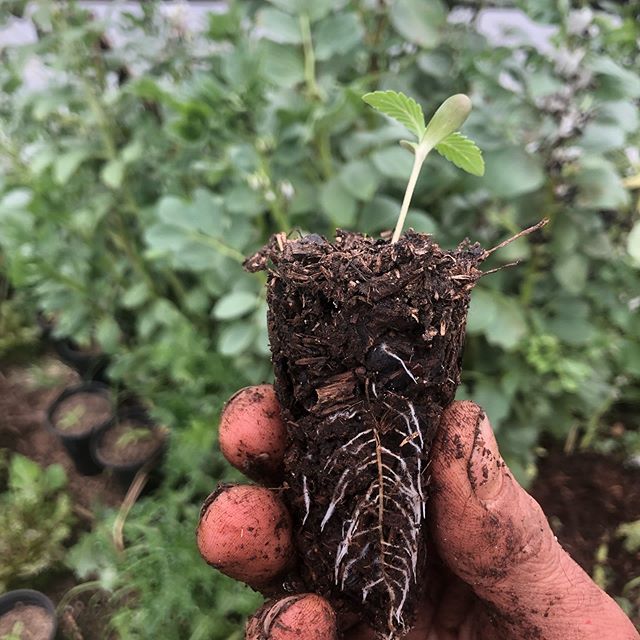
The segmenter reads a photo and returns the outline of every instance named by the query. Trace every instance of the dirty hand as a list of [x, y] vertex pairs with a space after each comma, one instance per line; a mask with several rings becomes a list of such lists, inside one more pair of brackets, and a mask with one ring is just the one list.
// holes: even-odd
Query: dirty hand
[[[445, 411], [433, 448], [431, 490], [427, 520], [440, 561], [434, 562], [416, 627], [408, 635], [406, 640], [520, 640], [537, 638], [545, 640], [632, 640], [640, 638], [617, 604], [594, 584], [589, 577], [558, 544], [539, 505], [519, 486], [502, 460], [489, 423], [479, 406], [469, 402], [456, 402]], [[223, 572], [267, 593], [277, 588], [278, 576], [294, 562], [290, 517], [276, 493], [260, 486], [223, 487], [206, 502], [198, 532], [198, 545], [204, 558]], [[268, 483], [282, 464], [286, 435], [273, 389], [266, 385], [241, 390], [226, 406], [220, 426], [220, 445], [225, 458], [249, 476]], [[348, 621], [338, 620], [327, 601], [314, 594], [297, 594], [267, 604], [247, 625], [247, 640], [332, 640], [342, 629], [347, 640], [371, 640], [376, 635], [363, 623], [349, 628]]]

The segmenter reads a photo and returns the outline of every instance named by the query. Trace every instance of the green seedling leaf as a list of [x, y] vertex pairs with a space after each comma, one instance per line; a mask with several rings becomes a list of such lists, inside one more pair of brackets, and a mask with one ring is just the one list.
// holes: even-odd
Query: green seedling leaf
[[66, 430], [76, 426], [79, 422], [85, 415], [86, 412], [84, 406], [76, 406], [65, 414], [58, 422], [58, 426], [64, 430]]
[[144, 441], [152, 437], [152, 433], [150, 429], [142, 427], [138, 428], [131, 428], [119, 436], [116, 442], [116, 448], [124, 448], [132, 444]]
[[480, 176], [484, 175], [485, 166], [481, 151], [474, 142], [459, 132], [454, 132], [448, 136], [434, 148], [436, 151], [456, 166], [473, 175]]
[[365, 94], [362, 99], [368, 104], [377, 110], [399, 122], [419, 138], [420, 140], [425, 132], [425, 124], [424, 115], [421, 106], [413, 99], [403, 94], [389, 90], [387, 91], [378, 91]]
[[435, 147], [453, 133], [459, 129], [469, 116], [472, 106], [470, 99], [465, 94], [457, 94], [445, 100], [435, 113], [429, 122], [423, 135], [420, 141], [421, 145], [425, 145], [430, 149]]
[[418, 137], [418, 144], [405, 140], [400, 141], [400, 145], [414, 153], [414, 160], [401, 208], [391, 241], [393, 243], [397, 242], [401, 234], [422, 165], [430, 151], [434, 148], [447, 159], [457, 166], [474, 175], [484, 175], [484, 162], [479, 148], [470, 140], [456, 131], [466, 120], [471, 110], [471, 101], [465, 94], [457, 94], [450, 97], [442, 103], [425, 127], [422, 109], [418, 103], [403, 94], [392, 91], [379, 91], [363, 95], [363, 99], [366, 103], [402, 124]]

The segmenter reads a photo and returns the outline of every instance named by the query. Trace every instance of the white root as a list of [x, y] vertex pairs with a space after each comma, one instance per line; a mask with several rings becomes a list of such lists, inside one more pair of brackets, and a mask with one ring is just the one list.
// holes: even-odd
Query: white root
[[380, 343], [380, 349], [385, 353], [396, 360], [399, 361], [407, 375], [411, 378], [413, 382], [417, 384], [417, 380], [400, 357], [388, 349], [385, 343]]
[[310, 511], [310, 496], [309, 494], [306, 475], [303, 475], [303, 496], [305, 507], [305, 513], [304, 517], [302, 521], [302, 525], [303, 527], [309, 515]]

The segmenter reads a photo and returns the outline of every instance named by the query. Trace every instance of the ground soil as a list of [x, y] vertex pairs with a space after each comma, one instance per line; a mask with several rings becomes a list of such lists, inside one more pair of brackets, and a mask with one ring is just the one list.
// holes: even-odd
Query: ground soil
[[[100, 440], [98, 451], [100, 458], [107, 463], [117, 465], [125, 465], [138, 463], [151, 459], [162, 445], [163, 441], [162, 433], [155, 429], [146, 427], [140, 423], [124, 420], [106, 430]], [[146, 433], [142, 438], [135, 435], [142, 429], [146, 429]], [[127, 435], [133, 433], [134, 440], [127, 439]]]
[[53, 424], [61, 433], [71, 435], [81, 435], [89, 432], [95, 427], [105, 423], [112, 417], [113, 411], [111, 402], [103, 393], [81, 392], [72, 395], [61, 402], [57, 408], [52, 418]]
[[33, 605], [27, 605], [19, 604], [10, 611], [0, 616], [0, 638], [11, 633], [16, 623], [22, 623], [22, 630], [19, 636], [20, 640], [49, 640], [54, 624], [49, 613], [41, 607]]
[[[569, 554], [592, 576], [597, 563], [596, 556], [601, 545], [608, 545], [607, 557], [602, 563], [605, 579], [605, 588], [611, 596], [622, 596], [625, 585], [632, 579], [640, 575], [640, 553], [632, 554], [625, 550], [621, 539], [616, 536], [616, 531], [621, 524], [640, 520], [640, 467], [625, 464], [625, 460], [592, 452], [580, 452], [568, 454], [553, 449], [538, 461], [538, 477], [531, 490], [532, 495], [540, 502], [560, 542]], [[631, 618], [640, 629], [640, 588], [626, 595], [632, 607]]]
[[444, 408], [452, 401], [459, 381], [461, 356], [470, 292], [482, 273], [477, 267], [486, 254], [480, 246], [464, 243], [455, 251], [442, 251], [430, 236], [408, 232], [396, 244], [339, 231], [333, 244], [314, 234], [295, 240], [276, 235], [267, 247], [245, 262], [248, 270], [268, 270], [268, 322], [276, 389], [291, 442], [285, 457], [286, 482], [291, 491], [284, 493], [293, 514], [296, 543], [305, 562], [302, 579], [306, 588], [329, 598], [337, 609], [355, 610], [388, 637], [398, 637], [414, 620], [425, 556], [423, 537], [418, 534], [424, 514], [430, 444]]

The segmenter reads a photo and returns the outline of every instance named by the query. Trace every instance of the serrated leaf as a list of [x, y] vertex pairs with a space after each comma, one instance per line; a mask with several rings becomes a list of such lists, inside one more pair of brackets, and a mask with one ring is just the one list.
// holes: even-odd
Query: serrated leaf
[[436, 151], [456, 166], [473, 175], [480, 176], [484, 175], [485, 166], [481, 151], [473, 141], [457, 131], [451, 134], [435, 147]]
[[389, 90], [387, 91], [378, 91], [365, 94], [362, 98], [365, 102], [377, 110], [399, 122], [413, 133], [420, 139], [426, 130], [424, 115], [421, 106], [413, 99], [399, 92]]

